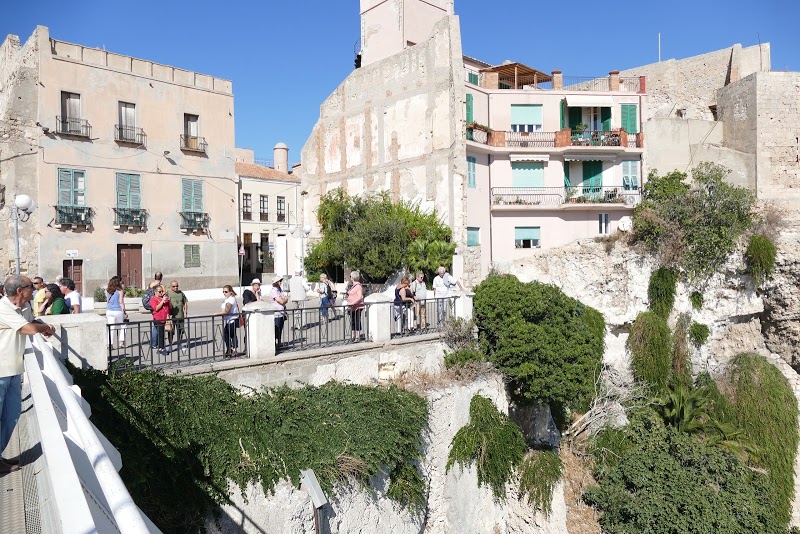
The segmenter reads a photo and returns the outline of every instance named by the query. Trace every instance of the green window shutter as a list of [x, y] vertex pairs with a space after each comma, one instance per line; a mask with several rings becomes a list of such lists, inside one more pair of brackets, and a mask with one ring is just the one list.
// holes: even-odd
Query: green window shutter
[[637, 190], [639, 187], [639, 160], [626, 160], [622, 162], [623, 178], [623, 190]]
[[563, 165], [564, 173], [564, 185], [568, 188], [572, 186], [570, 176], [570, 161], [565, 160]]
[[130, 207], [130, 175], [122, 173], [116, 173], [117, 207], [119, 209], [126, 209]]
[[72, 171], [68, 169], [58, 169], [58, 205], [63, 206], [71, 206], [73, 202], [72, 187]]
[[566, 107], [566, 99], [562, 99], [560, 106], [560, 128], [563, 129], [567, 127], [566, 116], [567, 116]]
[[140, 175], [129, 175], [129, 207], [132, 209], [141, 209], [141, 179]]
[[637, 108], [637, 104], [621, 104], [621, 126], [627, 133], [632, 134], [638, 133]]
[[468, 76], [468, 80], [470, 84], [478, 85], [479, 83], [479, 77], [477, 73], [474, 73], [470, 72]]
[[601, 131], [611, 131], [611, 107], [600, 107], [601, 123]]
[[476, 158], [471, 156], [467, 158], [467, 162], [468, 188], [476, 188]]
[[473, 95], [468, 93], [466, 96], [466, 121], [468, 125], [474, 122], [473, 103]]
[[519, 188], [540, 188], [544, 186], [544, 177], [543, 170], [545, 165], [541, 162], [535, 162], [531, 163], [512, 163], [512, 187]]
[[193, 211], [199, 212], [203, 212], [203, 180], [193, 180]]
[[467, 227], [467, 246], [471, 247], [480, 245], [480, 229], [473, 227]]
[[187, 212], [192, 211], [193, 203], [192, 205], [193, 197], [193, 187], [192, 180], [187, 178], [182, 178], [182, 186], [181, 190], [182, 194], [182, 202], [181, 207], [183, 212]]
[[191, 251], [192, 245], [184, 245], [184, 266], [186, 267], [190, 267], [192, 263], [192, 253]]
[[602, 185], [602, 161], [583, 161], [583, 176], [582, 185], [584, 194], [589, 193], [594, 193], [599, 192]]
[[577, 125], [582, 123], [582, 108], [576, 107], [569, 107], [568, 110], [569, 128], [574, 129]]

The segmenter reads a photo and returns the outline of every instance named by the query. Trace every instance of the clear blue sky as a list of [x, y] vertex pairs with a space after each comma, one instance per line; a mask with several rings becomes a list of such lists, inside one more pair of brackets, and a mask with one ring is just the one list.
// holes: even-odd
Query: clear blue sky
[[[236, 146], [253, 148], [258, 156], [272, 159], [272, 147], [280, 140], [290, 145], [290, 162], [300, 161], [300, 150], [319, 115], [319, 105], [353, 69], [353, 47], [359, 36], [359, 0], [229, 2], [193, 1], [82, 2], [28, 1], [6, 0], [0, 14], [0, 36], [13, 33], [26, 40], [37, 24], [48, 26], [52, 37], [234, 80]], [[616, 68], [620, 70], [657, 61], [657, 32], [662, 34], [662, 59], [683, 58], [740, 43], [745, 46], [766, 42], [772, 43], [772, 70], [800, 71], [800, 2], [796, 0], [734, 0], [608, 1], [456, 0], [455, 9], [460, 18], [464, 53], [494, 64], [510, 58], [544, 71], [560, 69], [568, 76], [601, 76]]]

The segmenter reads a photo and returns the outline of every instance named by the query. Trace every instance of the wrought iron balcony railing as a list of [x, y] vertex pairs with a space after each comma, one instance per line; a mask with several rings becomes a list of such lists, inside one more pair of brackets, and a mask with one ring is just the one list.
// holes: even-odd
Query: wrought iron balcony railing
[[260, 212], [260, 221], [264, 222], [268, 222], [269, 220], [269, 213], [267, 212]]
[[145, 227], [146, 225], [147, 212], [143, 209], [115, 208], [115, 216], [114, 225], [117, 226]]
[[251, 221], [252, 219], [252, 211], [243, 211], [242, 214], [242, 219], [246, 221]]
[[619, 204], [627, 206], [633, 206], [639, 203], [642, 194], [639, 187], [593, 185], [580, 183], [570, 187], [538, 187], [532, 188], [498, 187], [492, 188], [493, 205], [526, 206], [574, 204]]
[[54, 207], [56, 211], [55, 224], [58, 225], [90, 225], [94, 214], [92, 208], [83, 206], [64, 206], [58, 205]]
[[207, 149], [207, 144], [204, 137], [195, 136], [181, 135], [180, 137], [181, 149], [184, 150], [206, 153]]
[[57, 132], [61, 134], [72, 135], [72, 136], [91, 137], [91, 126], [86, 119], [82, 119], [70, 117], [65, 117], [57, 116]]
[[127, 126], [115, 125], [115, 141], [127, 143], [134, 143], [140, 145], [146, 145], [147, 137], [142, 128]]
[[278, 213], [276, 217], [276, 221], [279, 222], [285, 222], [286, 220], [286, 215], [282, 213]]
[[195, 230], [208, 228], [210, 220], [208, 213], [202, 212], [184, 211], [180, 213], [182, 220], [181, 229]]

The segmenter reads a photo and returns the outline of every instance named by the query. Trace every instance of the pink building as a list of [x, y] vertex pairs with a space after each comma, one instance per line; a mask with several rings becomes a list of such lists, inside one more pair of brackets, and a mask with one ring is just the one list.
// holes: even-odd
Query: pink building
[[467, 248], [480, 247], [481, 272], [485, 275], [493, 262], [525, 256], [529, 248], [557, 247], [576, 239], [606, 235], [616, 231], [640, 200], [644, 140], [641, 128], [645, 77], [623, 78], [614, 70], [607, 77], [595, 78], [566, 77], [559, 70], [547, 74], [519, 63], [509, 63], [493, 66], [465, 56], [467, 189]]

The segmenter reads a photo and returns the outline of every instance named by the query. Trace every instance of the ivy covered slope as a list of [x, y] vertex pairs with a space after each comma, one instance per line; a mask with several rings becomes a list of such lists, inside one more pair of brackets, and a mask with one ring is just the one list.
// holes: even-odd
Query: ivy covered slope
[[349, 477], [365, 483], [380, 470], [390, 473], [389, 497], [414, 508], [424, 504], [424, 481], [414, 464], [420, 459], [421, 433], [427, 422], [427, 402], [420, 396], [391, 387], [387, 389], [330, 383], [321, 387], [279, 388], [243, 396], [219, 377], [177, 377], [150, 371], [108, 375], [94, 371], [70, 370], [92, 408], [92, 421], [120, 451], [124, 460], [121, 475], [136, 502], [164, 532], [202, 532], [207, 514], [228, 498], [229, 479], [243, 488], [252, 481], [270, 492], [282, 478], [299, 484], [299, 470], [312, 468], [326, 490]]
[[514, 275], [491, 275], [475, 288], [474, 314], [479, 330], [479, 337], [488, 359], [510, 378], [509, 391], [516, 401], [550, 404], [556, 418], [564, 423], [567, 410], [585, 411], [594, 395], [594, 384], [599, 374], [604, 348], [605, 322], [599, 312], [566, 295], [556, 287], [536, 282], [522, 283]]

